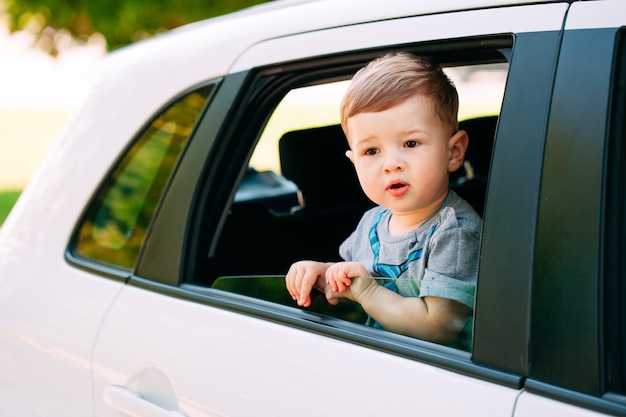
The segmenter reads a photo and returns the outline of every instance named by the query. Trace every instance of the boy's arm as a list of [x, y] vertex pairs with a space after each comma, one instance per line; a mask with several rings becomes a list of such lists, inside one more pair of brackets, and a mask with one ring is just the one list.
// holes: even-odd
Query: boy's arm
[[353, 279], [348, 291], [342, 294], [360, 303], [366, 312], [386, 330], [438, 343], [447, 344], [453, 341], [462, 329], [472, 310], [467, 306], [457, 301], [433, 296], [419, 297], [405, 297], [377, 284], [372, 278], [363, 277]]

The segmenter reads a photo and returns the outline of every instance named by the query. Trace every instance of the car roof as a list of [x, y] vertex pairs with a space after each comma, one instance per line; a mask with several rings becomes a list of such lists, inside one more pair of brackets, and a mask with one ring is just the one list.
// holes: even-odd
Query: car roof
[[245, 50], [262, 41], [312, 31], [410, 16], [426, 15], [435, 13], [517, 5], [533, 3], [553, 3], [557, 1], [534, 0], [527, 1], [511, 0], [433, 0], [416, 2], [403, 0], [387, 0], [382, 8], [378, 0], [277, 0], [248, 8], [226, 15], [190, 24], [113, 52], [106, 59], [100, 77], [114, 76], [123, 71], [127, 78], [135, 71], [140, 79], [149, 71], [155, 71], [160, 66], [176, 65], [176, 72], [191, 85], [213, 77], [227, 75], [232, 64]]

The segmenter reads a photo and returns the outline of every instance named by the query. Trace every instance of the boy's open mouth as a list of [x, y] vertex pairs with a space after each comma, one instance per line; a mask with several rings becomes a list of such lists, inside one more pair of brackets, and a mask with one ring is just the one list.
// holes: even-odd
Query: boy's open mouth
[[400, 181], [396, 181], [389, 183], [387, 188], [390, 190], [393, 190], [402, 188], [407, 186], [408, 184], [404, 182]]
[[407, 192], [408, 188], [408, 184], [403, 182], [393, 182], [388, 185], [387, 190], [392, 196], [397, 197], [401, 197]]

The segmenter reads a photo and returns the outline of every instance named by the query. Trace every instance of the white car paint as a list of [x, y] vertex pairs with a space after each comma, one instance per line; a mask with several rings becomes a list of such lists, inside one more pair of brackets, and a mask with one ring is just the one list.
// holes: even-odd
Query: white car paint
[[229, 71], [237, 72], [259, 65], [300, 59], [306, 56], [323, 55], [348, 50], [356, 50], [385, 45], [400, 45], [412, 42], [440, 39], [450, 39], [487, 34], [521, 33], [525, 32], [559, 30], [567, 9], [567, 4], [558, 3], [543, 5], [504, 7], [493, 9], [430, 14], [417, 17], [340, 27], [332, 30], [316, 31], [297, 36], [297, 48], [293, 37], [288, 36], [270, 40], [255, 45], [243, 53]]
[[[442, 416], [463, 415], [479, 417], [511, 415], [518, 390], [487, 383], [478, 383], [473, 378], [319, 335], [304, 332], [278, 324], [182, 300], [173, 299], [129, 286], [119, 297], [102, 330], [94, 356], [96, 416], [120, 416], [104, 406], [104, 394], [112, 386], [126, 386], [133, 376], [155, 367], [168, 376], [178, 397], [180, 411], [191, 417], [220, 416], [282, 416], [353, 415], [378, 417], [382, 415], [409, 416], [415, 415], [416, 406]], [[160, 326], [167, 326], [170, 332], [159, 332]], [[179, 326], [171, 326], [174, 315]]]

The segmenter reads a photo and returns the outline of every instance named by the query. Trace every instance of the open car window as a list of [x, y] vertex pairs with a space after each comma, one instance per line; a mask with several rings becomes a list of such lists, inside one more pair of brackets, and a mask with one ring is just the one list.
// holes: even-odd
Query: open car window
[[[218, 240], [200, 246], [210, 253], [198, 255], [191, 284], [246, 296], [298, 309], [286, 290], [284, 279], [291, 264], [305, 259], [329, 262], [340, 261], [338, 247], [353, 231], [364, 212], [373, 206], [361, 190], [352, 164], [345, 155], [348, 145], [339, 122], [339, 106], [353, 72], [334, 74], [288, 88], [277, 99], [259, 130], [247, 157], [242, 160], [241, 174], [233, 192], [227, 216], [221, 225]], [[487, 60], [442, 65], [459, 92], [460, 102], [459, 116], [460, 128], [468, 131], [470, 143], [465, 164], [450, 177], [450, 187], [469, 202], [480, 216], [483, 212], [494, 139], [508, 72], [507, 58], [498, 51]], [[367, 318], [361, 307], [348, 301], [341, 302], [339, 306], [329, 306], [321, 295], [310, 309], [317, 313], [360, 324]], [[470, 351], [471, 341], [467, 340], [455, 347]], [[352, 72], [361, 67], [353, 66]]]

